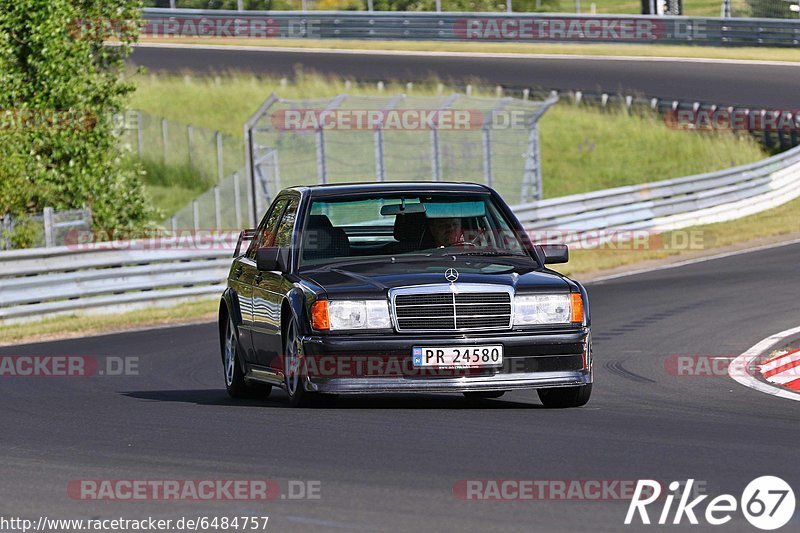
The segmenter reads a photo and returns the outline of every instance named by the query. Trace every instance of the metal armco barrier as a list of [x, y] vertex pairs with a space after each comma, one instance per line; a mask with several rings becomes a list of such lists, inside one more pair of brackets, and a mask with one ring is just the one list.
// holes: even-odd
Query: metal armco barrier
[[800, 20], [782, 19], [710, 18], [673, 16], [616, 15], [452, 13], [342, 12], [234, 11], [145, 8], [145, 35], [169, 38], [183, 36], [318, 39], [368, 39], [500, 42], [571, 42], [693, 44], [716, 46], [797, 46], [800, 42]]
[[118, 243], [108, 249], [82, 250], [69, 246], [45, 249], [41, 248], [0, 253], [0, 322], [25, 320], [68, 312], [93, 310], [118, 312], [142, 306], [162, 303], [169, 304], [199, 297], [209, 297], [221, 294], [223, 282], [229, 269], [233, 249], [137, 249], [129, 243]]
[[[81, 310], [121, 310], [137, 305], [168, 304], [192, 298], [221, 295], [230, 263], [231, 250], [221, 247], [204, 251], [195, 249], [157, 250], [137, 249], [76, 251], [72, 246], [58, 248], [23, 250], [0, 253], [0, 321], [33, 319], [38, 317]], [[527, 229], [575, 232], [609, 229], [645, 229], [656, 232], [735, 219], [776, 207], [800, 196], [800, 146], [791, 150], [760, 162], [723, 171], [551, 199], [515, 206], [514, 210]]]

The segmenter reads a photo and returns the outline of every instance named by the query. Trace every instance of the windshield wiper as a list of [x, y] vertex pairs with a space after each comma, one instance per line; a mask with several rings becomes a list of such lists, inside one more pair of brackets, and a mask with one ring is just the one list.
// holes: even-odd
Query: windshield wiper
[[442, 255], [463, 256], [481, 256], [504, 257], [512, 256], [521, 257], [530, 257], [525, 254], [519, 253], [485, 250], [483, 251], [450, 252]]

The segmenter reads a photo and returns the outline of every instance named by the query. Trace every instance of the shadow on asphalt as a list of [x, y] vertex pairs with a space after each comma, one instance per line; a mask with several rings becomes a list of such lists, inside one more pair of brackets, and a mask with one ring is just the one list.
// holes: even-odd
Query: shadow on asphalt
[[[468, 399], [458, 395], [404, 394], [376, 395], [341, 396], [337, 398], [325, 397], [318, 399], [314, 406], [318, 409], [442, 409], [479, 410], [502, 409], [545, 409], [541, 404], [499, 399], [480, 400]], [[198, 389], [194, 390], [130, 391], [120, 393], [127, 397], [146, 401], [192, 403], [198, 405], [216, 406], [290, 408], [286, 394], [281, 390], [274, 390], [268, 398], [236, 399], [230, 398], [223, 389]]]

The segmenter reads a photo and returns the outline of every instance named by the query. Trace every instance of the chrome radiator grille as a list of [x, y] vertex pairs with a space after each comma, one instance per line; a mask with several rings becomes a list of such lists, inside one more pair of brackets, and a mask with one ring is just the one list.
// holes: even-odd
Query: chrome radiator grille
[[392, 299], [393, 311], [398, 331], [446, 331], [507, 329], [511, 327], [512, 317], [512, 301], [510, 291], [496, 292], [479, 292], [474, 289], [463, 291], [445, 286], [439, 289], [428, 289], [415, 292], [411, 289], [399, 289]]

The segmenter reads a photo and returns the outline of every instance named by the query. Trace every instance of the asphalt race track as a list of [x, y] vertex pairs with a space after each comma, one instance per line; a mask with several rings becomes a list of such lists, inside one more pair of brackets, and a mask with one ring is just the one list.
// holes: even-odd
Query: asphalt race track
[[[779, 475], [796, 488], [800, 483], [800, 466], [796, 459], [800, 403], [772, 397], [741, 386], [727, 377], [676, 377], [665, 370], [665, 358], [678, 354], [736, 356], [765, 336], [798, 324], [800, 244], [589, 284], [595, 325], [595, 393], [587, 408], [545, 411], [532, 392], [518, 392], [472, 405], [455, 395], [342, 397], [337, 404], [310, 410], [291, 409], [281, 391], [267, 400], [232, 401], [224, 392], [215, 326], [211, 324], [5, 348], [0, 354], [139, 356], [140, 376], [48, 379], [7, 378], [2, 381], [3, 418], [0, 514], [73, 518], [97, 516], [147, 517], [269, 515], [271, 531], [621, 531], [628, 504], [618, 501], [483, 502], [458, 500], [452, 493], [455, 482], [467, 479], [609, 480], [702, 480], [709, 495], [732, 493], [738, 498], [747, 482], [762, 475]], [[67, 493], [67, 482], [78, 479], [263, 479], [320, 481], [320, 500], [252, 502], [112, 502], [72, 500]], [[739, 513], [723, 530], [754, 531]], [[800, 526], [797, 514], [787, 530]]]
[[132, 61], [153, 71], [177, 71], [212, 72], [240, 71], [291, 76], [299, 64], [307, 71], [350, 76], [362, 80], [388, 80], [413, 81], [430, 79], [433, 75], [443, 80], [467, 81], [478, 80], [514, 87], [635, 93], [655, 97], [705, 102], [721, 105], [735, 105], [794, 110], [797, 106], [797, 88], [800, 84], [800, 66], [793, 65], [717, 63], [709, 62], [641, 60], [605, 60], [572, 58], [565, 56], [554, 58], [483, 58], [388, 54], [364, 55], [263, 50], [227, 50], [196, 48], [156, 48], [139, 46], [132, 56]]

